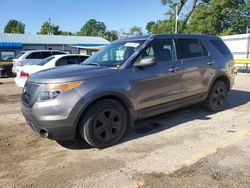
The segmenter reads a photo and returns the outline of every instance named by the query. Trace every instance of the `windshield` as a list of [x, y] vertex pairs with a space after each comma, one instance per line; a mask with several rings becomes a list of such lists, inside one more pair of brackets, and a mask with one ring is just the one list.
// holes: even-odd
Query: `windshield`
[[134, 41], [120, 41], [112, 43], [93, 55], [93, 56], [89, 58], [81, 64], [84, 65], [104, 66], [109, 67], [115, 67], [119, 68], [135, 51], [135, 50], [139, 48], [139, 46], [145, 42], [145, 40], [140, 40], [136, 41], [132, 40]]
[[51, 60], [55, 58], [54, 56], [50, 56], [40, 61], [32, 63], [32, 65], [38, 65], [42, 66], [49, 62]]

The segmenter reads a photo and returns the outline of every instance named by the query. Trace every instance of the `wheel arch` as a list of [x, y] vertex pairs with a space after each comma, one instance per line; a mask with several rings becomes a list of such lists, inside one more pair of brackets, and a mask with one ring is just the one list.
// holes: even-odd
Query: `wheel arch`
[[230, 80], [226, 74], [222, 73], [218, 74], [213, 80], [212, 83], [209, 88], [209, 92], [210, 90], [214, 84], [218, 81], [221, 81], [225, 83], [227, 87], [228, 92], [230, 89]]
[[133, 106], [131, 101], [126, 97], [123, 95], [119, 93], [113, 92], [107, 92], [100, 95], [97, 95], [89, 100], [83, 104], [82, 104], [75, 120], [75, 133], [77, 136], [80, 124], [81, 121], [84, 116], [85, 112], [89, 109], [92, 104], [100, 100], [107, 99], [111, 99], [117, 101], [122, 104], [127, 113], [128, 118], [128, 126], [133, 127], [134, 127], [134, 121], [136, 118], [136, 114]]

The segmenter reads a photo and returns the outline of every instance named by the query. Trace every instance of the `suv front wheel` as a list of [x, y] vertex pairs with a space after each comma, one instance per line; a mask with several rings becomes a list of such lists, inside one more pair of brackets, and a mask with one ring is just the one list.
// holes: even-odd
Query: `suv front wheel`
[[110, 99], [103, 99], [105, 100], [100, 100], [91, 105], [90, 107], [84, 115], [80, 125], [80, 133], [84, 140], [92, 146], [98, 148], [102, 148], [107, 147], [113, 145], [119, 141], [126, 132], [127, 122], [127, 114], [123, 106], [117, 101]]
[[210, 91], [206, 101], [205, 104], [206, 108], [211, 111], [216, 112], [221, 111], [224, 107], [228, 92], [227, 87], [225, 83], [221, 81], [216, 81], [212, 87]]

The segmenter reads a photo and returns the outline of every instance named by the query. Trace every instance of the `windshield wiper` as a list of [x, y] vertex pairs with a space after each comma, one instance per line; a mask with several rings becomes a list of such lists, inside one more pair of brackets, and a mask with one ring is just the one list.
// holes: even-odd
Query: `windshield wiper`
[[100, 64], [96, 63], [89, 63], [85, 64], [82, 65], [89, 65], [98, 66], [102, 66]]

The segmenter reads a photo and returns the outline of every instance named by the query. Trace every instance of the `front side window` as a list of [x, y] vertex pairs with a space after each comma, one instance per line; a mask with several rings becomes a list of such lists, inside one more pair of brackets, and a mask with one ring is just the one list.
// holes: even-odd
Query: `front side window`
[[79, 56], [68, 56], [68, 63], [69, 65], [74, 64], [79, 64], [80, 62]]
[[116, 67], [118, 68], [119, 67], [130, 57], [131, 57], [134, 52], [146, 41], [144, 40], [134, 40], [132, 41], [120, 41], [112, 43], [106, 47], [99, 51], [82, 63], [84, 65], [95, 65], [99, 66]]
[[156, 62], [174, 61], [176, 60], [176, 53], [175, 44], [173, 39], [156, 39], [152, 41], [147, 48], [142, 51], [140, 58], [142, 59], [148, 57], [154, 57]]
[[181, 57], [182, 59], [186, 59], [200, 57], [207, 56], [207, 52], [198, 39], [190, 39], [185, 38], [181, 39], [178, 39], [178, 43], [181, 53]]

